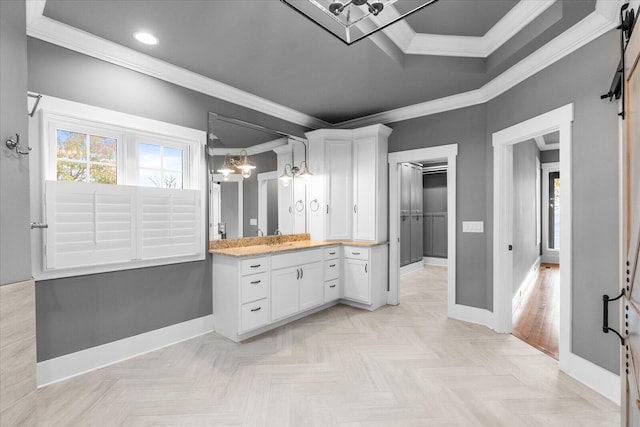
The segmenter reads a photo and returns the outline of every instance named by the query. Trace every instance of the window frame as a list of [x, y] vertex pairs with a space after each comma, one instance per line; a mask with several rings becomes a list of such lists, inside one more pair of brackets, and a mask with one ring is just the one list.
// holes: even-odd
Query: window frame
[[[206, 167], [204, 153], [206, 142], [206, 131], [195, 129], [45, 95], [42, 99], [34, 116], [29, 119], [29, 139], [34, 149], [29, 157], [30, 167], [30, 181], [31, 221], [46, 222], [45, 180], [57, 180], [57, 142], [56, 127], [71, 131], [87, 130], [89, 134], [104, 136], [120, 135], [117, 148], [117, 184], [112, 187], [138, 185], [136, 135], [172, 143], [186, 149], [183, 159], [183, 189], [199, 191], [201, 248], [196, 256], [170, 256], [162, 258], [139, 260], [52, 270], [45, 267], [46, 233], [35, 229], [31, 235], [32, 267], [33, 275], [36, 280], [43, 280], [141, 268], [204, 260], [207, 252], [206, 199]], [[65, 128], [66, 123], [74, 128]]]
[[134, 153], [132, 157], [134, 160], [128, 164], [129, 173], [132, 177], [130, 185], [140, 185], [139, 180], [139, 170], [141, 169], [139, 163], [139, 148], [140, 144], [144, 143], [177, 149], [183, 151], [182, 164], [182, 189], [190, 189], [192, 186], [192, 179], [190, 167], [191, 149], [190, 145], [182, 141], [176, 141], [140, 132], [134, 135], [133, 142], [131, 143], [134, 147], [130, 147]]

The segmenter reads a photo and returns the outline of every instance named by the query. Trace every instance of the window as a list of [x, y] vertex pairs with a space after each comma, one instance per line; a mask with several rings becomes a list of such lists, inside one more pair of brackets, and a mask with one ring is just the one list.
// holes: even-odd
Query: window
[[206, 182], [203, 149], [206, 139], [206, 132], [51, 97], [43, 97], [38, 112], [30, 121], [30, 136], [36, 148], [31, 154], [31, 161], [44, 166], [30, 168], [33, 199], [42, 203], [32, 203], [32, 218], [47, 223], [50, 227], [39, 233], [32, 233], [33, 275], [39, 280], [200, 260], [204, 259], [206, 234], [205, 221]]
[[149, 141], [148, 139], [143, 139], [138, 141], [137, 145], [138, 155], [138, 184], [141, 186], [163, 188], [183, 188], [183, 176], [185, 168], [185, 162], [188, 155], [188, 148], [180, 145]]
[[94, 135], [87, 133], [80, 133], [61, 128], [56, 128], [56, 176], [58, 181], [66, 181], [87, 182], [103, 184], [117, 184], [117, 154], [118, 138], [100, 135]]

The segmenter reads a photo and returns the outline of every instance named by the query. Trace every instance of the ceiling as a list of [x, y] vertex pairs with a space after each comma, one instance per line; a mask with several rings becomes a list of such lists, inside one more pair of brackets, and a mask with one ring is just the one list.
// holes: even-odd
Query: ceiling
[[[154, 57], [329, 123], [336, 123], [456, 94], [479, 88], [560, 34], [594, 11], [596, 0], [441, 0], [390, 27], [389, 31], [347, 46], [277, 0], [139, 0], [119, 1], [97, 0], [46, 0], [43, 16]], [[442, 54], [412, 54], [391, 36], [401, 30], [433, 41], [434, 47], [442, 37], [445, 44], [464, 42], [477, 47], [492, 42], [491, 50], [484, 54], [449, 51]], [[132, 34], [141, 30], [152, 32], [161, 42], [155, 46], [145, 46], [133, 39]], [[513, 19], [517, 11], [541, 2], [545, 5], [533, 18]], [[509, 25], [512, 31], [497, 43], [490, 38]]]

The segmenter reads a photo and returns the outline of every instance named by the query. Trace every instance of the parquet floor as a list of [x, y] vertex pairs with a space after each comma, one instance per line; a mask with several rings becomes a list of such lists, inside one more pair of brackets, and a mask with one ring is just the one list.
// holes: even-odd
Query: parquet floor
[[524, 297], [522, 303], [513, 314], [513, 325], [512, 332], [515, 336], [557, 360], [559, 356], [559, 307], [560, 277], [559, 264], [541, 264], [538, 270], [536, 280]]
[[241, 344], [236, 344], [213, 333], [178, 344], [38, 390], [38, 416], [40, 426], [432, 426], [619, 426], [619, 408], [557, 370], [557, 362], [509, 334], [497, 334], [483, 327], [446, 318], [446, 268], [430, 267], [402, 277], [402, 305], [384, 307], [372, 313], [339, 305]]

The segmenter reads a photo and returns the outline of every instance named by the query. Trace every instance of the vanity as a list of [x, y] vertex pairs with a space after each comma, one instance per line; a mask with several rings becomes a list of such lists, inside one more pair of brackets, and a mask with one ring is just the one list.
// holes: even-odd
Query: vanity
[[[278, 236], [251, 239], [257, 244], [241, 239], [246, 246], [220, 248], [214, 243], [209, 252], [213, 254], [213, 311], [215, 315], [215, 331], [236, 343], [340, 303], [368, 310], [374, 310], [386, 304], [388, 273], [387, 268], [388, 248], [386, 243], [321, 241], [309, 240], [309, 234]], [[227, 241], [224, 245], [233, 245], [233, 242]]]

